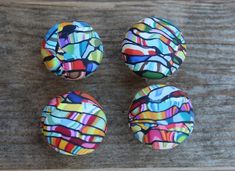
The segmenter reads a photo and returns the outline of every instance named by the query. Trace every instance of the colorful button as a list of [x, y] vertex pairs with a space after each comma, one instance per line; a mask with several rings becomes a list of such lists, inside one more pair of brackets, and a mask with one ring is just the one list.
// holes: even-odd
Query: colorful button
[[122, 44], [122, 57], [129, 68], [137, 74], [143, 77], [153, 79], [160, 79], [168, 76], [175, 72], [183, 62], [186, 56], [186, 46], [185, 41], [180, 30], [175, 26], [165, 19], [161, 19], [156, 17], [149, 17], [141, 20], [137, 23], [132, 26], [127, 32]]
[[88, 23], [79, 21], [81, 22], [64, 22], [56, 24], [48, 31], [45, 37], [42, 42], [41, 52], [44, 64], [46, 65], [47, 69], [59, 76], [63, 77], [70, 80], [76, 80], [81, 79], [89, 75], [95, 71], [101, 62], [103, 55], [103, 46], [101, 40], [99, 36]]
[[173, 86], [161, 85], [151, 85], [139, 91], [135, 96], [129, 110], [129, 125], [131, 129], [134, 133], [135, 138], [141, 142], [155, 149], [170, 149], [175, 147], [181, 143], [186, 140], [193, 130], [194, 124], [194, 114], [191, 102], [186, 93]]
[[94, 151], [102, 141], [106, 133], [107, 129], [107, 121], [106, 116], [102, 108], [98, 102], [91, 96], [85, 93], [78, 91], [73, 91], [57, 97], [53, 98], [43, 110], [41, 121], [41, 126], [42, 132], [50, 146], [57, 151], [63, 154], [70, 155], [82, 155], [90, 153]]

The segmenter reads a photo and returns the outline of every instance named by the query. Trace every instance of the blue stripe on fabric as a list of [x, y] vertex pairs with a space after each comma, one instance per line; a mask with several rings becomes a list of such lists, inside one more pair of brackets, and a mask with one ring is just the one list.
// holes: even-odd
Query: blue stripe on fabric
[[129, 56], [127, 59], [129, 64], [130, 63], [142, 62], [146, 61], [149, 57], [150, 56]]
[[58, 29], [59, 23], [57, 23], [51, 28], [50, 28], [45, 37], [46, 41], [51, 35], [52, 34]]

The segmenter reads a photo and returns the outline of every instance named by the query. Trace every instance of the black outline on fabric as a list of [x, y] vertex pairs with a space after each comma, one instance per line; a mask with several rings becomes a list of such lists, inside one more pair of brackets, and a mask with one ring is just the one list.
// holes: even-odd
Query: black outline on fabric
[[[71, 144], [75, 146], [80, 146], [85, 149], [95, 149], [93, 148], [88, 148], [84, 147], [80, 144], [76, 144], [73, 142], [71, 142], [61, 137], [59, 137], [49, 136], [53, 138], [58, 138], [63, 140], [66, 141], [66, 142]], [[48, 137], [47, 135], [46, 137]], [[91, 142], [90, 144], [92, 144]], [[95, 145], [97, 145], [96, 143]], [[89, 143], [88, 142], [88, 144], [89, 144]], [[67, 144], [66, 143], [66, 145], [67, 145]]]
[[157, 19], [170, 25], [174, 27], [180, 32], [181, 32], [179, 28], [171, 23], [171, 22], [165, 19], [156, 17], [157, 16], [150, 16], [156, 21], [155, 19]]
[[[57, 73], [55, 74], [61, 76], [63, 74], [60, 74], [61, 70], [59, 69], [62, 68], [62, 63], [60, 63], [60, 64], [56, 69], [50, 70], [52, 73]], [[62, 72], [63, 72], [63, 71], [62, 70]]]
[[[55, 53], [54, 49], [49, 48], [47, 47], [48, 48], [44, 47], [42, 48], [44, 49], [51, 52], [51, 53]], [[46, 44], [48, 44], [47, 41]]]
[[[169, 45], [171, 44], [167, 44], [164, 42], [159, 38], [150, 38], [148, 39], [136, 34], [134, 31], [135, 30], [136, 30], [141, 33], [150, 33], [148, 32], [139, 30], [138, 28], [132, 28], [127, 31], [129, 31], [133, 32], [131, 33], [133, 34], [137, 37], [139, 37], [144, 40], [148, 41], [149, 39], [150, 41], [153, 40], [157, 39], [159, 40], [167, 46], [170, 46], [174, 52], [175, 52], [172, 46]], [[178, 44], [174, 44], [176, 43], [172, 41], [175, 41], [172, 39], [168, 39], [170, 38], [164, 37], [166, 36], [160, 33], [157, 33], [151, 32], [152, 35], [156, 34], [160, 34], [161, 35], [165, 38], [171, 42], [176, 46], [178, 46], [182, 47], [182, 45], [186, 44], [181, 42], [180, 43], [177, 41]], [[161, 31], [167, 35], [171, 38], [172, 38], [172, 37], [168, 35], [168, 34], [161, 30], [159, 31]], [[156, 27], [155, 30], [157, 30]], [[145, 23], [140, 23], [143, 24]]]
[[[151, 90], [146, 94], [145, 95], [140, 97], [141, 98], [136, 99], [136, 98], [133, 99], [132, 104], [136, 103], [136, 101], [140, 101], [140, 99], [145, 99], [145, 97], [147, 101], [149, 98], [150, 97], [148, 97], [150, 93], [159, 89], [169, 87], [173, 87], [168, 85], [167, 85], [163, 85], [159, 87], [155, 87], [154, 89], [150, 89], [149, 87], [147, 88]], [[138, 93], [143, 92], [141, 89], [139, 92], [138, 90]]]
[[[159, 104], [166, 101], [167, 100], [174, 98], [176, 99], [181, 98], [186, 98], [189, 102], [189, 99], [187, 97], [183, 96], [174, 96], [171, 94], [177, 91], [175, 91], [171, 93], [168, 95], [162, 97], [164, 98], [162, 98], [158, 101], [154, 101], [149, 98], [149, 94], [148, 96], [143, 96], [146, 97], [147, 102], [148, 102], [155, 104]], [[133, 100], [132, 105], [138, 103], [138, 101], [141, 101], [138, 99], [134, 101]], [[142, 105], [144, 103], [140, 103], [142, 104], [138, 105], [138, 107]], [[185, 104], [184, 102], [183, 104]]]
[[184, 132], [176, 130], [166, 130], [158, 128], [150, 127], [152, 131], [153, 130], [157, 130], [161, 131], [172, 132], [181, 133], [186, 135], [189, 136], [191, 132], [189, 130], [189, 133]]
[[[147, 50], [151, 48], [155, 50], [157, 54], [165, 55], [155, 46], [146, 46], [148, 47], [144, 46], [143, 46], [139, 44], [132, 42], [134, 43], [131, 42], [129, 43], [124, 43], [122, 47], [126, 45], [133, 45], [133, 44], [140, 47], [142, 49], [146, 49]], [[130, 55], [123, 52], [122, 53], [122, 54], [126, 55]], [[139, 55], [134, 55], [137, 56]], [[153, 56], [152, 54], [151, 56]]]
[[[64, 99], [60, 101], [60, 103], [69, 104], [83, 104], [81, 103], [74, 103], [70, 98], [69, 100], [68, 95], [72, 93], [80, 97], [81, 98], [82, 98], [89, 101], [94, 102], [92, 103], [88, 103], [90, 104], [97, 107], [98, 108], [102, 110], [102, 108], [98, 105], [94, 101], [79, 94], [75, 94], [77, 93], [75, 91], [71, 91], [65, 94], [68, 96], [64, 97], [64, 95], [60, 95], [54, 98], [60, 98]], [[49, 106], [57, 108], [57, 106], [53, 105], [48, 105], [50, 104], [46, 105]], [[74, 112], [81, 113], [81, 112], [73, 111], [70, 112]], [[82, 112], [82, 113], [86, 113], [84, 112]], [[60, 110], [62, 109], [57, 109]]]
[[51, 56], [47, 56], [43, 58], [43, 62], [51, 61], [54, 57], [54, 55], [49, 55]]
[[[177, 37], [176, 36], [172, 30], [167, 27], [163, 25], [162, 26], [162, 22], [161, 24], [160, 22], [155, 20], [154, 17], [147, 17], [150, 19], [154, 22], [157, 23], [163, 27], [171, 33], [174, 37], [175, 38], [178, 40], [180, 40], [181, 43], [181, 40]], [[171, 24], [169, 22], [169, 25], [172, 25], [174, 27], [176, 27]], [[180, 34], [181, 32], [181, 31], [177, 29], [179, 32]], [[169, 37], [171, 37], [170, 34]], [[163, 22], [165, 22], [164, 20]], [[161, 21], [162, 21], [162, 20], [161, 19]], [[151, 27], [151, 26], [150, 25], [150, 27]], [[168, 35], [168, 34], [167, 33], [167, 35]], [[178, 41], [177, 40], [177, 42], [178, 42]]]
[[[101, 39], [95, 37], [91, 37], [87, 39], [83, 39], [82, 41], [78, 42], [71, 43], [71, 41], [68, 45], [67, 43], [66, 45], [61, 47], [60, 45], [61, 50], [62, 49], [69, 45], [79, 44], [83, 42], [88, 42], [87, 45], [87, 46], [90, 45], [95, 48], [99, 47], [101, 45], [103, 45]], [[90, 41], [91, 39], [95, 39], [100, 40], [101, 44], [99, 46], [95, 47], [96, 46], [91, 45]], [[87, 50], [87, 47], [86, 48]]]
[[[92, 62], [97, 64], [98, 66], [101, 64], [93, 60], [89, 60], [88, 58], [80, 58], [82, 59], [84, 63], [86, 62], [92, 63], [89, 61], [93, 61]], [[103, 53], [102, 51], [97, 48], [93, 49], [95, 50], [89, 52], [87, 56], [88, 57], [91, 53], [96, 51], [97, 50]], [[85, 63], [87, 64], [89, 63]], [[82, 56], [83, 56], [83, 55], [82, 54]], [[67, 61], [66, 60], [66, 62], [67, 62]]]
[[[136, 117], [143, 113], [144, 112], [142, 112], [137, 115], [135, 115], [137, 116], [133, 118], [132, 117], [131, 122], [133, 121], [140, 120], [148, 120], [157, 121], [161, 121], [166, 120], [172, 118], [176, 115], [182, 112], [189, 113], [190, 113], [191, 110], [189, 111], [180, 111], [180, 110], [176, 113], [175, 113], [171, 116], [164, 119], [155, 119], [157, 120], [151, 119], [136, 119]], [[190, 114], [188, 115], [192, 116]], [[155, 111], [155, 113], [156, 113], [156, 112]]]
[[[188, 136], [192, 133], [193, 129], [194, 128], [190, 129], [185, 123], [180, 123], [184, 125], [189, 132], [190, 133], [184, 133], [187, 134]], [[130, 125], [130, 127], [135, 126], [137, 126], [141, 128], [139, 129], [146, 131], [139, 125], [143, 123], [138, 124], [140, 123], [136, 124], [137, 123], [129, 123]], [[161, 129], [156, 128], [158, 129], [155, 128], [154, 130], [163, 130], [169, 132], [177, 132], [181, 133], [181, 131], [173, 130], [174, 131]], [[175, 123], [171, 123], [167, 125], [156, 124], [155, 126], [157, 127], [160, 126], [168, 126], [172, 124], [176, 124]], [[151, 129], [151, 131], [154, 126], [151, 127], [150, 125], [147, 130]], [[195, 124], [193, 123], [192, 123], [193, 125]], [[148, 123], [151, 124], [153, 123]], [[137, 132], [139, 132], [138, 130]]]
[[143, 142], [147, 145], [151, 145], [155, 142], [164, 143], [170, 143], [179, 145], [180, 143], [179, 142], [171, 141], [172, 142], [167, 141], [155, 140], [150, 143]]
[[[52, 47], [56, 48], [56, 47], [58, 43], [59, 42], [52, 41], [50, 41], [56, 43], [56, 45], [54, 45], [50, 44], [47, 40], [46, 44]], [[46, 49], [50, 49], [54, 51], [54, 49], [48, 48], [44, 48]]]
[[[148, 60], [147, 58], [147, 61], [142, 61], [134, 63], [132, 63], [126, 62], [126, 64], [130, 65], [134, 65], [142, 63], [150, 63], [148, 62], [156, 63], [165, 67], [169, 70], [172, 68], [175, 68], [176, 70], [179, 69], [174, 66], [173, 65], [169, 66], [164, 65], [162, 62], [158, 61]], [[145, 71], [147, 70], [143, 70], [141, 71]], [[154, 72], [156, 71], [151, 71]], [[168, 65], [168, 62], [167, 63]]]
[[[73, 120], [68, 118], [62, 117], [58, 117], [54, 115], [51, 113], [50, 112], [50, 116], [60, 119], [66, 119], [72, 121], [73, 121], [80, 124], [84, 126], [89, 126], [97, 129], [105, 133], [104, 130], [103, 130], [100, 128], [93, 126], [95, 125], [85, 124], [80, 122], [76, 120]], [[105, 122], [105, 124], [106, 124], [106, 123]]]
[[[74, 94], [77, 96], [78, 96], [86, 100], [93, 102], [92, 105], [97, 106], [99, 109], [100, 107], [96, 105], [96, 103], [92, 100], [88, 98], [81, 95], [82, 94], [86, 94], [81, 92], [79, 93], [81, 94], [77, 94], [77, 91], [72, 91], [68, 92], [66, 97], [65, 98], [62, 94], [61, 96], [61, 98], [62, 96], [65, 101], [70, 100], [73, 105], [75, 103], [71, 101], [72, 100], [68, 98], [69, 94], [73, 93]], [[68, 103], [70, 102], [65, 102]], [[80, 104], [82, 104], [81, 102]]]
[[[172, 106], [162, 111], [165, 111], [175, 106], [175, 108], [176, 106], [179, 110], [182, 106], [183, 105], [189, 102], [189, 100], [187, 97], [188, 102], [182, 103], [180, 107], [179, 107], [175, 105]], [[147, 101], [154, 104], [159, 104], [166, 101], [166, 100], [170, 99], [172, 97], [167, 98], [169, 99], [165, 99], [165, 100], [158, 103], [159, 102]], [[129, 111], [129, 113], [133, 113], [131, 112], [136, 109], [136, 108], [141, 106], [143, 103], [141, 103], [141, 104], [137, 106], [133, 109]], [[184, 97], [185, 99], [185, 96], [181, 96], [176, 98], [180, 98]], [[163, 112], [161, 111], [156, 111], [159, 112]], [[133, 101], [132, 104], [134, 103]]]
[[[170, 122], [172, 123], [176, 123], [174, 124], [179, 123], [185, 123], [194, 124], [194, 121], [183, 121], [181, 122]], [[151, 124], [148, 122], [139, 122], [138, 124], [137, 122], [136, 125], [138, 125], [139, 123], [142, 124], [146, 124], [144, 123], [149, 124]], [[161, 125], [163, 124], [158, 124], [155, 122], [155, 124], [160, 125]], [[132, 123], [128, 122], [130, 124]], [[154, 124], [154, 123], [150, 123], [152, 124]], [[136, 123], [134, 123], [131, 124], [134, 124]], [[163, 126], [164, 126], [165, 125], [163, 125]]]
[[[166, 60], [163, 56], [155, 55], [141, 55], [141, 57], [148, 57], [143, 61], [133, 62], [129, 62], [128, 63], [129, 59], [130, 58], [135, 57], [133, 56], [140, 57], [140, 55], [127, 55], [126, 53], [126, 56], [128, 59], [127, 58], [128, 61], [124, 61], [128, 64], [130, 64], [134, 65], [141, 62], [148, 62], [152, 60], [149, 60], [149, 58], [157, 56], [161, 58], [165, 61], [166, 61], [167, 64], [170, 62]], [[162, 64], [159, 60], [158, 62]], [[156, 62], [158, 61], [154, 61], [152, 62]], [[171, 55], [170, 57], [172, 58]], [[164, 63], [163, 65], [165, 66]]]
[[[152, 48], [156, 50], [156, 52], [160, 52], [156, 54], [159, 54], [163, 56], [163, 57], [166, 56], [170, 56], [171, 58], [176, 57], [180, 59], [182, 62], [183, 60], [174, 54], [179, 51], [175, 51], [172, 47], [172, 49], [174, 53], [162, 53], [162, 51], [155, 46], [143, 46], [137, 43], [132, 41], [132, 40], [126, 38], [123, 40], [129, 41], [124, 43], [123, 43], [122, 47], [125, 45], [130, 45], [128, 44], [132, 45], [133, 44], [140, 47], [140, 48], [147, 49]], [[123, 52], [122, 53], [123, 55], [130, 56], [139, 56], [137, 55], [130, 55]], [[181, 50], [184, 54], [185, 55], [187, 55], [183, 52], [186, 51], [186, 49], [184, 50], [185, 49]], [[153, 55], [139, 55], [142, 56], [155, 56]], [[163, 42], [164, 44], [168, 46], [168, 45]], [[139, 36], [137, 35], [136, 35], [137, 37]], [[155, 37], [154, 39], [156, 39]]]
[[[149, 27], [153, 30], [159, 30], [170, 37], [170, 41], [171, 40], [172, 42], [175, 37], [175, 34], [174, 37], [171, 36], [164, 31], [157, 28], [154, 28], [143, 21], [141, 21], [136, 24], [142, 24]], [[166, 26], [163, 26], [157, 22], [155, 21], [152, 22], [157, 23], [163, 27], [167, 30], [170, 31], [164, 27]], [[138, 30], [140, 29], [137, 29], [135, 26], [134, 28]], [[151, 32], [149, 33], [153, 34], [155, 33]], [[148, 19], [151, 19], [152, 20], [149, 16]], [[128, 29], [130, 30], [133, 28]], [[140, 30], [142, 33], [143, 31]], [[171, 34], [173, 33], [171, 32], [170, 32]], [[165, 35], [164, 37], [166, 38]], [[169, 38], [167, 38], [168, 39], [169, 41]]]
[[[138, 34], [135, 33], [135, 30], [139, 32], [144, 34], [145, 33], [152, 34], [150, 35], [158, 34], [162, 36], [171, 42], [173, 42], [174, 45], [176, 46], [183, 45], [181, 44], [175, 44], [171, 38], [169, 35], [170, 39], [168, 38], [164, 35], [160, 33], [150, 32], [143, 31], [135, 27], [128, 30], [129, 31], [138, 38], [138, 37], [146, 41], [157, 40], [155, 39], [159, 40], [166, 45], [168, 46], [171, 44], [167, 44], [164, 42], [159, 38], [147, 38], [143, 37]], [[166, 34], [165, 32], [161, 30], [162, 32]], [[171, 48], [173, 47], [171, 46], [170, 46]], [[145, 23], [140, 23], [143, 24]], [[156, 28], [155, 30], [157, 30]]]
[[79, 70], [74, 70], [64, 71], [64, 73], [68, 73], [79, 72], [86, 72], [86, 70], [81, 69]]
[[[75, 104], [79, 104], [83, 105], [81, 104], [85, 102], [80, 103], [76, 103], [67, 97], [64, 101], [61, 101], [60, 105], [61, 103], [64, 104], [72, 104], [77, 105]], [[100, 106], [99, 106], [94, 102], [91, 100], [87, 98], [83, 98], [86, 100], [88, 100], [94, 103], [87, 103], [94, 106], [101, 110]], [[68, 102], [69, 99], [71, 102]], [[54, 106], [57, 107], [59, 106]], [[60, 108], [59, 110], [61, 110]]]
[[[73, 105], [79, 104], [83, 104], [81, 103], [76, 103], [71, 101], [72, 100], [67, 98], [66, 96], [66, 99], [63, 100], [59, 103], [68, 104], [75, 104]], [[101, 109], [100, 106], [96, 105], [96, 103], [91, 100], [89, 101], [91, 101], [95, 104], [89, 103], [90, 104], [100, 109]], [[49, 105], [50, 104], [46, 105], [49, 106], [56, 107], [56, 108], [59, 106]], [[64, 110], [61, 109], [57, 109], [62, 111]], [[70, 111], [73, 112], [78, 112], [76, 111]], [[68, 102], [69, 99], [70, 101], [72, 102]], [[86, 100], [90, 100], [88, 99], [86, 98]]]
[[[77, 139], [83, 142], [84, 143], [89, 143], [98, 144], [101, 142], [92, 142], [94, 141], [91, 142], [84, 140], [78, 137], [68, 136], [60, 132], [55, 131], [51, 131], [43, 129], [42, 129], [44, 133], [54, 133], [61, 134], [61, 135], [66, 137], [71, 138]], [[48, 135], [44, 135], [47, 137], [55, 137], [57, 136]], [[63, 138], [61, 137], [56, 137], [59, 138]], [[91, 136], [89, 137], [93, 137], [95, 136]]]
[[[127, 59], [126, 58], [125, 63], [129, 65], [129, 64], [131, 65], [135, 65], [139, 63], [143, 62], [147, 63], [145, 62], [155, 62], [155, 63], [157, 62], [161, 64], [167, 68], [170, 69], [168, 68], [174, 67], [175, 69], [175, 66], [171, 65], [170, 62], [165, 59], [164, 56], [154, 55], [142, 55], [140, 56], [143, 57], [141, 56], [146, 57], [148, 58], [143, 61], [133, 62], [129, 62], [129, 58], [133, 57], [134, 56], [138, 57], [139, 56], [141, 55], [132, 55], [124, 54], [125, 55]], [[159, 61], [153, 61], [148, 59], [155, 56], [157, 56], [161, 58], [165, 61], [166, 61], [167, 65], [167, 66], [161, 62]], [[172, 58], [172, 56], [168, 55], [169, 56]], [[176, 69], [178, 69], [177, 67]]]
[[[73, 34], [74, 32], [79, 33], [84, 33], [95, 32], [92, 27], [92, 30], [82, 31], [77, 30], [73, 30]], [[77, 27], [77, 26], [76, 25], [76, 27]]]
[[[175, 51], [172, 47], [173, 46], [171, 46], [168, 44], [167, 44], [160, 39], [158, 38], [149, 39], [145, 39], [139, 35], [135, 34], [132, 30], [129, 31], [133, 32], [131, 33], [137, 37], [139, 37], [142, 39], [148, 41], [149, 40], [153, 40], [157, 39], [161, 41], [161, 42], [167, 46], [171, 47], [171, 48], [174, 53], [178, 52], [179, 51]], [[156, 48], [162, 53], [160, 54], [166, 55], [155, 46], [143, 46], [142, 44], [134, 43], [137, 45], [141, 47], [141, 48], [145, 47]], [[180, 44], [180, 48], [182, 48], [181, 52], [182, 51], [184, 50], [185, 51], [187, 50], [181, 45], [183, 44]], [[123, 40], [128, 40], [132, 42], [134, 41], [131, 40], [126, 38]], [[128, 43], [124, 43], [123, 42], [122, 47], [126, 44]], [[136, 30], [138, 30], [137, 28]], [[170, 54], [172, 54], [171, 52]]]
[[151, 120], [157, 122], [155, 121], [160, 121], [165, 120], [171, 118], [180, 112], [190, 113], [190, 112], [194, 114], [195, 113], [191, 110], [187, 111], [182, 111], [178, 108], [179, 111], [170, 117], [163, 119], [159, 119], [155, 120], [151, 119], [137, 119], [135, 118], [144, 112], [147, 112], [147, 111], [152, 112], [148, 110], [143, 111], [143, 112], [139, 113], [136, 115], [134, 116], [136, 117], [130, 118], [129, 117], [129, 122], [137, 120]]
[[[76, 131], [83, 135], [94, 136], [101, 137], [101, 138], [105, 137], [100, 135], [94, 134], [89, 134], [83, 133], [79, 130], [78, 130], [64, 126], [65, 125], [53, 124], [55, 125], [50, 125], [43, 123], [43, 127], [44, 126], [50, 127], [48, 126], [53, 127], [54, 126], [59, 127], [59, 126], [63, 127], [67, 129], [70, 129], [76, 132]], [[104, 132], [104, 134], [105, 134], [105, 133]]]
[[[66, 112], [70, 113], [68, 112], [74, 112], [74, 113], [86, 115], [95, 116], [101, 119], [107, 124], [107, 120], [106, 122], [105, 119], [97, 115], [95, 115], [88, 113], [83, 112], [81, 113], [82, 112], [69, 111], [65, 111]], [[49, 114], [47, 115], [51, 115], [52, 112], [44, 111], [42, 112]], [[58, 109], [60, 111], [64, 111], [62, 110]], [[46, 116], [45, 118], [47, 118]]]
[[[172, 72], [172, 68], [176, 69], [177, 70], [182, 63], [178, 64], [174, 62], [175, 65], [178, 65], [176, 66], [172, 65], [168, 63], [167, 63], [169, 66], [164, 65], [163, 63], [159, 61], [155, 61], [149, 60], [148, 59], [145, 61], [140, 61], [132, 63], [127, 61], [129, 57], [131, 57], [130, 55], [126, 55], [127, 60], [124, 62], [130, 67], [129, 65], [133, 65], [134, 66], [138, 64], [143, 63], [141, 66], [142, 68], [145, 64], [146, 65], [150, 62], [159, 63], [157, 64], [165, 66], [168, 69], [170, 74], [167, 75], [163, 74], [162, 72], [150, 70], [145, 70], [147, 69], [143, 70], [141, 67], [142, 70], [138, 71], [134, 71], [135, 72], [138, 74], [138, 72], [141, 74], [145, 73], [147, 71], [155, 73], [159, 73], [165, 76], [166, 78], [169, 75], [170, 75], [174, 72]], [[155, 56], [153, 55], [149, 57]]]
[[[165, 21], [159, 18], [155, 17], [146, 17], [151, 20], [152, 20], [153, 23], [157, 23], [158, 24], [167, 30], [176, 38], [178, 37], [174, 36], [176, 35], [172, 33], [175, 33], [171, 31], [174, 31], [170, 29], [170, 31], [168, 27], [163, 25], [161, 22], [155, 20], [158, 19], [159, 19], [159, 20], [168, 24], [171, 25], [171, 26], [176, 28], [179, 33], [180, 33], [182, 32], [171, 23]], [[151, 28], [153, 29], [157, 29], [152, 27], [152, 26], [147, 24], [146, 22], [145, 24], [147, 25]], [[144, 23], [144, 21], [143, 20], [138, 23]], [[166, 34], [170, 37], [172, 37], [170, 35], [164, 32]]]
[[[168, 87], [173, 87], [169, 85], [163, 85], [159, 87], [156, 87], [152, 89], [149, 88], [150, 90], [148, 93], [143, 96], [139, 97], [141, 98], [136, 99], [134, 98], [132, 102], [132, 104], [137, 103], [139, 101], [141, 100], [139, 99], [145, 99], [145, 97], [147, 101], [149, 98], [148, 96], [150, 96], [148, 95], [154, 91]], [[176, 91], [172, 92], [168, 95], [164, 96], [164, 98], [167, 97], [169, 98], [169, 95], [177, 91], [182, 91], [180, 90], [177, 88], [176, 87]], [[143, 91], [141, 90], [139, 91], [137, 92], [139, 93]], [[185, 98], [190, 99], [188, 97]], [[178, 97], [180, 97], [179, 95]]]
[[186, 123], [182, 123], [186, 126], [184, 127], [188, 127], [187, 128], [190, 133], [193, 131], [194, 126], [194, 122], [192, 123], [187, 123], [188, 124], [192, 124], [192, 129], [189, 128], [186, 124]]
[[[147, 33], [152, 35], [157, 34], [161, 35], [162, 36], [171, 42], [176, 46], [181, 46], [186, 43], [175, 44], [175, 42], [172, 42], [175, 40], [171, 39], [172, 37], [168, 35], [168, 34], [161, 30], [160, 31], [164, 33], [170, 37], [170, 39], [164, 35], [160, 33], [150, 32], [143, 31], [135, 27], [130, 29], [127, 31], [131, 31], [135, 36], [139, 37], [144, 40], [148, 41], [149, 39], [150, 41], [153, 40], [157, 39], [159, 40], [166, 45], [168, 46], [171, 44], [167, 44], [164, 42], [159, 38], [145, 38], [141, 36], [136, 34], [134, 31], [136, 30], [141, 33]], [[151, 28], [154, 30], [158, 30], [155, 28], [155, 29]], [[171, 45], [170, 47], [173, 49]], [[143, 24], [145, 23], [140, 23]]]
[[168, 28], [168, 29], [173, 35], [172, 31], [175, 32], [168, 27], [165, 26], [160, 23], [158, 23], [160, 22], [155, 20], [157, 19], [165, 23], [166, 23], [171, 26], [175, 28], [176, 28], [176, 29], [181, 35], [182, 37], [182, 33], [180, 29], [172, 23], [168, 21], [167, 20], [152, 16], [151, 18], [150, 16], [151, 19], [155, 21], [155, 22], [160, 24], [167, 29]]
[[[86, 40], [90, 40], [90, 37], [89, 39], [81, 41], [81, 42], [70, 43], [65, 45], [66, 46], [60, 47], [61, 49], [65, 48], [69, 45], [73, 45], [82, 43], [83, 42], [88, 42], [86, 48], [84, 49], [87, 49], [88, 45], [92, 45], [89, 43], [90, 42]], [[66, 52], [65, 50], [64, 52]], [[68, 52], [67, 51], [67, 53], [68, 53]], [[82, 55], [81, 54], [81, 56], [82, 56]], [[81, 59], [82, 59], [82, 58], [81, 57]], [[66, 61], [67, 63], [67, 60]]]
[[[55, 107], [57, 110], [65, 112], [75, 112], [81, 114], [85, 114], [89, 115], [96, 116], [102, 119], [106, 122], [105, 119], [97, 115], [92, 114], [84, 112], [73, 111], [69, 111], [64, 109], [63, 110], [56, 107], [58, 106], [53, 106], [51, 107]], [[52, 105], [48, 105], [46, 106], [50, 106]], [[100, 108], [99, 109], [102, 111]]]
[[[71, 144], [75, 146], [76, 147], [82, 147], [84, 149], [91, 149], [95, 150], [95, 148], [86, 148], [80, 145], [69, 142], [69, 141], [62, 138], [60, 138], [58, 139], [63, 139], [65, 141], [69, 144]], [[71, 153], [64, 150], [66, 149], [63, 150], [58, 147], [55, 146], [50, 143], [47, 143], [53, 147], [65, 152], [72, 154], [74, 153]], [[44, 136], [47, 138], [57, 138], [59, 137], [55, 137], [51, 136], [53, 137]], [[66, 145], [67, 147], [67, 144]]]
[[[98, 115], [94, 115], [89, 113], [83, 112], [69, 111], [65, 111], [63, 112], [69, 112], [67, 113], [71, 112], [78, 113], [78, 114], [82, 114], [86, 115], [95, 116], [101, 119], [105, 122], [107, 123], [107, 121], [104, 121], [106, 120]], [[50, 115], [52, 112], [49, 112], [44, 110], [43, 112], [44, 112]], [[59, 111], [63, 111], [63, 110], [58, 109]], [[47, 106], [49, 106], [48, 104]]]
[[[168, 133], [181, 133], [187, 136], [189, 136], [191, 132], [189, 133], [182, 132], [180, 131], [174, 130], [170, 131], [172, 130], [167, 130], [155, 128], [154, 127], [150, 127], [146, 130], [143, 131], [147, 131], [145, 135], [150, 131], [153, 130], [164, 131]], [[138, 126], [142, 129], [136, 132], [133, 133], [141, 132], [145, 133], [141, 130], [143, 130], [138, 124]]]
[[[134, 103], [137, 101], [140, 101], [138, 100], [142, 98], [146, 98], [150, 99], [148, 97], [151, 92], [164, 88], [169, 87], [174, 87], [170, 85], [162, 85], [158, 87], [156, 87], [153, 89], [143, 96], [137, 99], [135, 99], [131, 102]], [[180, 90], [177, 88], [176, 87], [176, 91], [173, 92], [180, 91], [182, 90]], [[141, 90], [137, 93], [142, 92], [142, 90]], [[150, 87], [154, 86], [156, 85], [153, 85]], [[166, 96], [168, 96], [167, 94]]]

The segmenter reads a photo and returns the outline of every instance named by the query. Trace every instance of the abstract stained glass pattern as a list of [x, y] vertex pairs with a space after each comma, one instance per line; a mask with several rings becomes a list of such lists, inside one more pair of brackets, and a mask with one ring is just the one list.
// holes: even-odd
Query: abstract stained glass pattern
[[122, 57], [129, 68], [139, 75], [146, 78], [155, 79], [160, 79], [166, 77], [170, 75], [179, 68], [179, 67], [185, 59], [186, 55], [186, 46], [185, 41], [180, 30], [168, 21], [164, 19], [162, 19], [155, 17], [149, 17], [141, 20], [137, 23], [132, 26], [127, 32], [122, 44]]
[[181, 143], [189, 136], [193, 129], [194, 123], [194, 115], [191, 102], [185, 93], [177, 88], [172, 86], [160, 85], [151, 85], [139, 91], [135, 96], [129, 111], [129, 125], [131, 129], [134, 133], [135, 138], [141, 142], [155, 149], [169, 149], [173, 148]]
[[49, 103], [44, 109], [42, 114], [41, 123], [42, 133], [46, 138], [49, 145], [54, 149], [59, 152], [63, 154], [70, 155], [82, 155], [90, 153], [94, 151], [102, 141], [106, 133], [107, 128], [106, 126], [107, 120], [105, 114], [102, 109], [100, 105], [94, 98], [87, 94], [79, 91], [75, 91], [53, 98]]
[[103, 46], [101, 40], [99, 36], [88, 23], [79, 21], [81, 22], [64, 22], [54, 25], [48, 32], [42, 42], [41, 52], [44, 63], [46, 65], [47, 69], [59, 76], [61, 76], [67, 79], [74, 80], [81, 79], [89, 75], [95, 71], [99, 65], [103, 57]]

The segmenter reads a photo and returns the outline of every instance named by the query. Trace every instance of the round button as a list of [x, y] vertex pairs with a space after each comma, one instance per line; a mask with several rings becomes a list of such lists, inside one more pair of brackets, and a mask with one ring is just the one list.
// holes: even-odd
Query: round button
[[88, 23], [80, 21], [81, 22], [64, 22], [56, 24], [48, 31], [45, 37], [42, 42], [41, 52], [44, 64], [46, 65], [47, 69], [59, 76], [63, 77], [70, 80], [76, 80], [81, 79], [89, 75], [95, 71], [99, 65], [103, 57], [103, 46], [101, 40], [99, 36]]
[[41, 126], [42, 132], [50, 146], [57, 151], [63, 154], [70, 155], [82, 155], [90, 153], [94, 151], [102, 141], [105, 135], [107, 130], [107, 125], [106, 127], [107, 120], [102, 108], [98, 102], [91, 96], [85, 93], [78, 91], [74, 91], [53, 98], [43, 110], [41, 121]]
[[122, 57], [129, 68], [137, 74], [143, 77], [153, 79], [160, 79], [168, 76], [175, 72], [179, 67], [185, 59], [186, 55], [186, 46], [185, 41], [180, 30], [175, 26], [168, 21], [167, 20], [155, 17], [149, 17], [141, 20], [137, 23], [132, 26], [127, 32], [122, 44]]
[[194, 124], [194, 114], [191, 102], [186, 93], [173, 86], [161, 85], [151, 85], [139, 91], [135, 96], [129, 110], [129, 125], [131, 129], [134, 133], [135, 138], [141, 142], [155, 149], [170, 149], [175, 147], [184, 141], [190, 135], [193, 130]]

